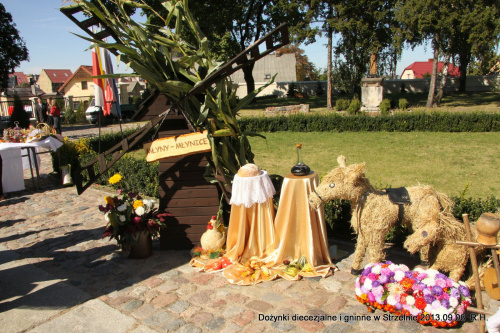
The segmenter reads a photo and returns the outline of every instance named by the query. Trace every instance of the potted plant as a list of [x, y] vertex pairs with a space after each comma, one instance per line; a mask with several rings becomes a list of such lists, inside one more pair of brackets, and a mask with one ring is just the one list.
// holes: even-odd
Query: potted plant
[[[156, 200], [144, 199], [137, 193], [132, 192], [122, 193], [125, 191], [119, 190], [118, 195], [113, 197], [109, 196], [105, 196], [105, 205], [99, 205], [99, 210], [104, 213], [107, 224], [103, 236], [112, 239], [116, 239], [123, 249], [130, 251], [129, 258], [148, 258], [152, 253], [152, 237], [158, 236], [160, 229], [165, 228], [165, 219], [173, 215], [167, 212], [161, 213], [154, 206]], [[109, 180], [109, 184], [117, 184], [123, 177], [119, 174], [115, 174]]]

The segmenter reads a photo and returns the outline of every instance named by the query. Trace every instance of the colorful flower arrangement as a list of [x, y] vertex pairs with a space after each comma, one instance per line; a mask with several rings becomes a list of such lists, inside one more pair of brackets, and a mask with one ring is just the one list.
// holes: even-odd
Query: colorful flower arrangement
[[[165, 227], [166, 218], [172, 216], [169, 212], [159, 213], [157, 208], [154, 207], [155, 201], [142, 198], [139, 194], [132, 192], [122, 194], [121, 189], [117, 192], [122, 197], [116, 196], [112, 197], [108, 196], [104, 198], [106, 205], [99, 205], [99, 210], [104, 213], [107, 224], [106, 228], [103, 234], [103, 238], [108, 237], [116, 239], [119, 244], [132, 244], [136, 243], [141, 232], [148, 232], [151, 236], [156, 237], [161, 229]], [[114, 174], [109, 180], [109, 184], [117, 184], [123, 177], [118, 174]]]
[[398, 316], [411, 316], [422, 325], [430, 324], [435, 327], [455, 327], [459, 321], [464, 321], [466, 309], [471, 303], [470, 292], [463, 282], [458, 283], [436, 270], [431, 269], [425, 270], [418, 268], [412, 271], [405, 265], [396, 265], [389, 261], [383, 263], [367, 264], [360, 277], [356, 278], [355, 290], [357, 300], [366, 305], [370, 313], [377, 309], [383, 310], [393, 313]]

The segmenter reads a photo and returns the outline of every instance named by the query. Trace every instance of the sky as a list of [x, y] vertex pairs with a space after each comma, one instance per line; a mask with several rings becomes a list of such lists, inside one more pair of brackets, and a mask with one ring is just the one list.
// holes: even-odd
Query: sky
[[[91, 51], [86, 49], [90, 46], [88, 42], [72, 34], [86, 35], [83, 31], [58, 10], [63, 5], [63, 0], [1, 0], [7, 12], [11, 13], [13, 20], [20, 35], [26, 43], [29, 53], [29, 61], [23, 61], [16, 70], [28, 74], [40, 74], [42, 69], [69, 69], [73, 72], [81, 65], [91, 65]], [[327, 61], [326, 38], [319, 38], [316, 43], [301, 46], [312, 63], [318, 68], [326, 68]], [[397, 67], [397, 75], [401, 74], [404, 68], [416, 61], [425, 61], [432, 57], [432, 49], [421, 46], [412, 51], [407, 49], [403, 51], [402, 58]], [[115, 63], [115, 73], [126, 72], [126, 64], [120, 63], [117, 69]], [[113, 63], [117, 61], [112, 58]]]

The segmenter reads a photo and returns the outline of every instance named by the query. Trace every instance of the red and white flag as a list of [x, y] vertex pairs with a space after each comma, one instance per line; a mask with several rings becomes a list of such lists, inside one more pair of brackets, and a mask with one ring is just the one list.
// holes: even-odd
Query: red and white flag
[[92, 63], [93, 67], [92, 74], [94, 77], [93, 81], [94, 81], [95, 105], [96, 106], [100, 106], [103, 110], [104, 115], [106, 116], [110, 114], [110, 109], [106, 110], [106, 104], [104, 94], [104, 83], [103, 79], [94, 78], [97, 76], [103, 75], [100, 62], [100, 56], [99, 51], [97, 47], [92, 49]]

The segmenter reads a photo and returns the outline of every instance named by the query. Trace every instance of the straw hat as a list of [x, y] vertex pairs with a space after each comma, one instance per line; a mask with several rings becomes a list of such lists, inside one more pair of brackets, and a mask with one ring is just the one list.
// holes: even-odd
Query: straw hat
[[492, 213], [483, 213], [479, 218], [476, 225], [478, 232], [477, 242], [486, 245], [497, 245], [497, 234], [500, 229], [500, 218]]

